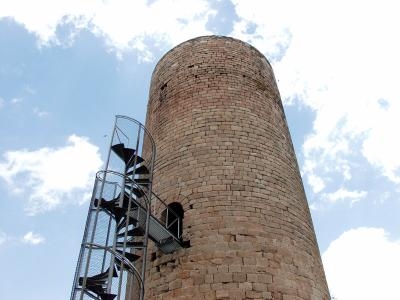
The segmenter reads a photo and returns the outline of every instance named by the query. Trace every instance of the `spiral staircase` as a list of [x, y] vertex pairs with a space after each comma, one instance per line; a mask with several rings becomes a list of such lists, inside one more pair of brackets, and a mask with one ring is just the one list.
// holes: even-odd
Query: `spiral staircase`
[[116, 116], [111, 142], [105, 169], [97, 173], [75, 274], [70, 300], [96, 299], [105, 300], [119, 300], [144, 299], [144, 288], [147, 253], [147, 248], [150, 238], [163, 253], [170, 253], [183, 246], [179, 228], [181, 224], [180, 218], [165, 202], [152, 192], [152, 178], [155, 155], [155, 144], [150, 134], [142, 124], [135, 120], [125, 116]]

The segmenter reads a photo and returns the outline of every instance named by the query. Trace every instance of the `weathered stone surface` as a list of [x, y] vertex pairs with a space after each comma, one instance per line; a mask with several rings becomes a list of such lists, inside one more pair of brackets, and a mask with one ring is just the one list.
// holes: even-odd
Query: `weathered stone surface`
[[[154, 173], [153, 190], [169, 203], [178, 201], [184, 208], [183, 240], [190, 240], [191, 247], [168, 255], [157, 252], [157, 259], [149, 261], [146, 282], [146, 299], [315, 299], [328, 300], [329, 296], [308, 206], [282, 105], [271, 66], [262, 54], [250, 45], [231, 38], [209, 36], [194, 39], [180, 44], [165, 55], [154, 69], [151, 85], [146, 124], [156, 143], [157, 155]], [[149, 253], [158, 251], [155, 247]]]

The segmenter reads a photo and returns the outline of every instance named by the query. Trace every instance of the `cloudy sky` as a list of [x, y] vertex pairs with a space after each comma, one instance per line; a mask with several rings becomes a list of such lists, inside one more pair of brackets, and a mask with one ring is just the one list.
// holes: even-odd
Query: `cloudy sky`
[[151, 73], [158, 59], [168, 50], [179, 43], [196, 36], [214, 34], [232, 36], [248, 42], [265, 54], [274, 68], [300, 165], [331, 293], [338, 300], [400, 299], [398, 280], [400, 276], [400, 143], [397, 131], [400, 127], [400, 19], [394, 1], [362, 1], [162, 0], [85, 0], [0, 0], [0, 215], [1, 298], [11, 300], [31, 299], [42, 300], [67, 299], [70, 292], [95, 172], [102, 168], [115, 114], [124, 114], [144, 122]]

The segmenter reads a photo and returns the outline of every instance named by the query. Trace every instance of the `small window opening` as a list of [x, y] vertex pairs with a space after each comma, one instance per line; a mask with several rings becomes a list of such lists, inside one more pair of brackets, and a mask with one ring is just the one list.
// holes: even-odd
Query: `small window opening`
[[184, 212], [183, 208], [181, 204], [177, 202], [174, 202], [169, 204], [167, 209], [165, 209], [162, 213], [161, 220], [165, 222], [166, 228], [178, 238], [181, 239], [182, 237], [182, 220], [184, 217]]
[[160, 99], [159, 97], [160, 102], [163, 102], [166, 98], [167, 92], [166, 87], [167, 89], [167, 83], [165, 83], [161, 86], [160, 91]]
[[151, 260], [152, 262], [156, 260], [157, 256], [156, 257], [156, 252], [153, 252], [151, 255]]
[[182, 245], [184, 249], [185, 248], [190, 248], [191, 247], [190, 240], [186, 240], [188, 241], [183, 241]]

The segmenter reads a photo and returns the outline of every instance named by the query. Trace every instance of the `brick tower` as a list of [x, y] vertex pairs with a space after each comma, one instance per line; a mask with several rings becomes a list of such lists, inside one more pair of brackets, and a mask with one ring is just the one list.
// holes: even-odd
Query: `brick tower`
[[205, 36], [184, 42], [167, 53], [160, 61], [154, 71], [151, 84], [146, 124], [154, 139], [157, 149], [157, 155], [154, 169], [153, 190], [183, 217], [181, 230], [186, 247], [165, 255], [155, 247], [149, 249], [149, 260], [146, 279], [146, 299], [231, 299], [318, 300], [330, 298], [307, 202], [279, 93], [270, 64], [260, 52], [248, 44], [235, 39], [217, 36]]

